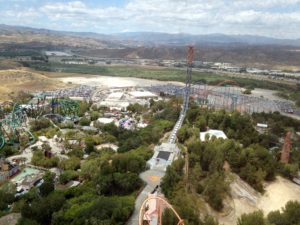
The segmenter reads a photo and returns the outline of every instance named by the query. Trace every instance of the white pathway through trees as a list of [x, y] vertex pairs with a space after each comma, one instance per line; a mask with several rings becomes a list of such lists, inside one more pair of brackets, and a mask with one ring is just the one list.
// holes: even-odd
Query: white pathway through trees
[[[139, 221], [139, 212], [143, 202], [147, 199], [149, 193], [151, 193], [161, 182], [161, 180], [165, 174], [166, 168], [171, 162], [168, 160], [164, 160], [159, 158], [155, 158], [159, 155], [154, 153], [153, 158], [148, 161], [157, 162], [161, 162], [157, 165], [150, 165], [150, 169], [140, 174], [140, 178], [144, 181], [146, 185], [142, 192], [138, 196], [135, 203], [135, 208], [133, 213], [131, 217], [127, 223], [127, 225], [138, 225]], [[168, 145], [163, 145], [169, 148], [163, 150], [168, 151], [172, 154], [179, 154], [179, 149], [177, 148], [175, 143], [177, 131], [181, 128], [186, 114], [186, 109], [183, 109], [180, 115], [178, 120], [175, 125], [168, 140]], [[177, 157], [174, 157], [170, 160], [172, 161]], [[157, 146], [158, 148], [161, 146]]]
[[153, 192], [157, 185], [160, 185], [162, 179], [165, 173], [167, 166], [171, 164], [173, 160], [177, 158], [178, 154], [180, 153], [179, 148], [175, 145], [177, 131], [181, 128], [188, 109], [189, 101], [191, 86], [192, 65], [193, 57], [194, 52], [193, 47], [189, 47], [188, 56], [188, 62], [186, 82], [185, 91], [183, 98], [183, 106], [179, 117], [174, 127], [168, 140], [168, 143], [164, 143], [160, 146], [156, 146], [154, 155], [148, 162], [150, 165], [150, 169], [140, 174], [141, 179], [146, 183], [146, 185], [142, 192], [138, 196], [135, 203], [135, 209], [131, 217], [127, 223], [127, 225], [139, 225], [139, 212], [143, 202], [147, 198], [149, 193]]

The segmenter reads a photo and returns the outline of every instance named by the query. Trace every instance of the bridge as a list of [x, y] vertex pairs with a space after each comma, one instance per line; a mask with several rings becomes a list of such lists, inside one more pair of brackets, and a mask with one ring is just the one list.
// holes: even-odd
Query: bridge
[[[154, 154], [150, 160], [147, 163], [150, 169], [140, 174], [140, 178], [144, 181], [146, 185], [140, 193], [137, 198], [135, 204], [135, 209], [131, 217], [127, 223], [127, 225], [142, 225], [144, 221], [143, 217], [144, 217], [146, 211], [145, 207], [147, 202], [155, 199], [159, 202], [160, 201], [164, 201], [165, 205], [172, 209], [175, 214], [179, 219], [179, 224], [184, 224], [183, 220], [181, 220], [179, 216], [176, 212], [165, 200], [160, 197], [149, 196], [149, 194], [153, 194], [157, 192], [162, 179], [168, 166], [172, 164], [173, 161], [177, 159], [180, 153], [180, 149], [176, 146], [176, 136], [178, 131], [181, 127], [185, 118], [188, 108], [191, 89], [191, 84], [192, 66], [194, 55], [194, 49], [192, 46], [188, 46], [187, 67], [186, 83], [183, 98], [183, 104], [181, 112], [179, 117], [169, 137], [167, 142], [155, 147], [154, 150]], [[145, 221], [149, 224], [154, 225], [162, 224], [161, 217], [162, 210], [153, 219], [149, 218]]]

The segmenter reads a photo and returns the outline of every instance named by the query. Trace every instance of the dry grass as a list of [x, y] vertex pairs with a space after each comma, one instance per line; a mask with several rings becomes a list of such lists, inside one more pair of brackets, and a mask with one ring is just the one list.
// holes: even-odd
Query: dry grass
[[19, 63], [15, 61], [7, 59], [3, 59], [5, 60], [0, 60], [0, 70], [4, 70], [13, 69], [20, 68], [22, 65]]
[[96, 49], [106, 47], [106, 43], [102, 41], [97, 39], [86, 37], [85, 38], [68, 35], [63, 35], [47, 33], [42, 33], [22, 32], [16, 32], [12, 34], [4, 34], [0, 35], [0, 43], [5, 44], [9, 44], [13, 43], [20, 44], [27, 44], [25, 45], [34, 47], [38, 45], [46, 45], [44, 44], [50, 45], [59, 46], [82, 47]]
[[51, 90], [61, 88], [67, 85], [63, 83], [54, 79], [49, 78], [39, 73], [21, 69], [10, 69], [8, 70], [0, 70], [0, 84], [1, 82], [0, 91], [0, 101], [10, 100], [10, 95], [18, 93], [19, 91], [32, 92], [46, 90]]

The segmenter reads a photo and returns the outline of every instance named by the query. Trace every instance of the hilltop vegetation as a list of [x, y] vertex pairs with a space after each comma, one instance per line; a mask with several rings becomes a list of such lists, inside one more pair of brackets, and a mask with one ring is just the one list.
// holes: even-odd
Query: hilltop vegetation
[[[278, 113], [270, 114], [263, 113], [250, 116], [246, 115], [242, 115], [236, 112], [230, 114], [223, 111], [215, 111], [204, 109], [200, 110], [196, 107], [192, 106], [188, 111], [184, 126], [178, 132], [178, 140], [185, 147], [184, 158], [180, 159], [167, 168], [166, 174], [161, 185], [163, 191], [166, 196], [178, 211], [181, 216], [186, 219], [186, 224], [199, 224], [199, 215], [205, 215], [205, 205], [203, 201], [206, 201], [214, 210], [222, 212], [225, 206], [224, 200], [230, 196], [229, 184], [231, 183], [230, 173], [234, 172], [255, 189], [263, 194], [264, 191], [263, 182], [274, 180], [276, 175], [280, 174], [289, 178], [293, 176], [298, 169], [300, 160], [299, 156], [300, 152], [300, 147], [297, 136], [293, 145], [293, 149], [291, 153], [291, 159], [289, 164], [284, 165], [279, 162], [281, 145], [279, 138], [284, 137], [287, 130], [293, 129], [298, 130], [300, 124], [296, 120], [282, 116]], [[199, 131], [204, 131], [208, 129], [221, 129], [227, 134], [229, 139], [225, 140], [213, 138], [204, 142], [199, 142]], [[264, 134], [258, 133], [254, 128], [255, 122], [267, 122], [270, 127], [268, 132]], [[271, 147], [277, 147], [277, 151], [270, 150]], [[238, 224], [248, 224], [245, 221]], [[241, 221], [246, 220], [242, 217]]]

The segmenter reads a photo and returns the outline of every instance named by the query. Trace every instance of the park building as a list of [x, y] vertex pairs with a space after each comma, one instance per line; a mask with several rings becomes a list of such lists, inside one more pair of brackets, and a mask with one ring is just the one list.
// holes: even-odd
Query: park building
[[151, 92], [147, 91], [133, 91], [129, 92], [129, 95], [134, 98], [139, 99], [157, 99], [158, 97], [157, 95]]
[[202, 142], [206, 141], [206, 137], [208, 136], [208, 140], [211, 140], [212, 137], [224, 139], [224, 140], [228, 138], [227, 137], [226, 135], [223, 131], [219, 130], [215, 130], [211, 129], [205, 132], [200, 132], [200, 139]]
[[12, 163], [2, 159], [0, 159], [0, 182], [2, 182], [9, 179], [9, 178], [13, 176], [17, 173], [19, 172], [19, 165], [17, 164]]
[[173, 161], [177, 159], [180, 152], [180, 151], [176, 144], [170, 143], [162, 143], [161, 145], [157, 146], [155, 146], [154, 150], [154, 154], [150, 160], [147, 163], [151, 170], [152, 169], [156, 169], [164, 171], [166, 170], [167, 166], [171, 165]]

